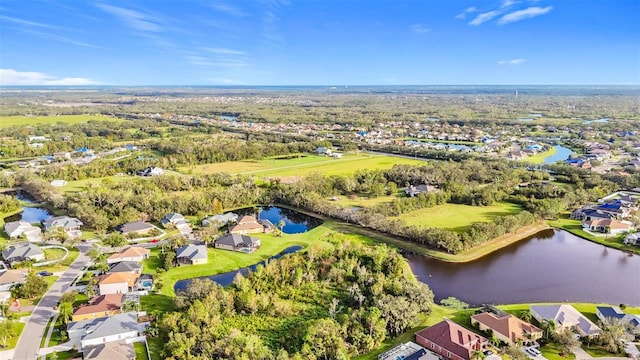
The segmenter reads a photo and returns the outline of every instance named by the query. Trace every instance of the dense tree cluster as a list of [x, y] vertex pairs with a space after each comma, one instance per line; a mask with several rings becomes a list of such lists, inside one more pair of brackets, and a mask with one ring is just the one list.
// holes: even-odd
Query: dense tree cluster
[[169, 359], [347, 359], [375, 348], [389, 335], [394, 337], [411, 326], [420, 313], [428, 312], [433, 300], [433, 295], [426, 285], [418, 282], [412, 277], [405, 261], [396, 251], [383, 246], [370, 247], [347, 242], [335, 233], [326, 238], [333, 243], [333, 247], [312, 246], [307, 252], [293, 254], [260, 267], [245, 277], [239, 275], [227, 289], [209, 281], [193, 281], [186, 292], [177, 295], [176, 304], [182, 310], [164, 316], [159, 327], [165, 341], [165, 356]]

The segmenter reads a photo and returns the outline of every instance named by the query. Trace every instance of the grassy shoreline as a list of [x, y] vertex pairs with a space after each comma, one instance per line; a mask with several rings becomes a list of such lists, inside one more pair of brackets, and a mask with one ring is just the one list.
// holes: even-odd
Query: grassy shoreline
[[567, 217], [569, 216], [565, 214], [557, 220], [548, 221], [548, 224], [554, 228], [564, 230], [574, 235], [586, 240], [623, 251], [633, 253], [640, 256], [640, 247], [631, 245], [625, 245], [621, 242], [623, 237], [619, 235], [605, 236], [595, 236], [588, 233], [583, 230], [580, 221], [576, 220], [572, 220]]

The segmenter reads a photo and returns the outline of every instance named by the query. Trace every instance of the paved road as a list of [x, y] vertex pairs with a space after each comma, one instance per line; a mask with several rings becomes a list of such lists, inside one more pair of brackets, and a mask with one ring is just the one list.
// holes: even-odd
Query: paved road
[[23, 330], [13, 356], [13, 360], [33, 360], [37, 359], [41, 341], [47, 324], [49, 320], [55, 313], [54, 308], [57, 304], [61, 294], [67, 290], [73, 280], [90, 261], [86, 253], [90, 247], [85, 246], [79, 246], [80, 254], [71, 266], [57, 280], [43, 297], [32, 313], [31, 317]]

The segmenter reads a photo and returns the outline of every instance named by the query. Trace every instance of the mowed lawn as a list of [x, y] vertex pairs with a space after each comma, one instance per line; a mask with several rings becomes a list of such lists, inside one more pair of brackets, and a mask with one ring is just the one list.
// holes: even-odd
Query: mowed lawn
[[505, 202], [501, 202], [490, 206], [474, 206], [455, 204], [448, 204], [438, 205], [431, 208], [426, 208], [403, 214], [393, 218], [403, 220], [407, 225], [440, 228], [447, 230], [461, 232], [467, 230], [470, 225], [477, 222], [489, 222], [497, 216], [512, 215], [521, 211], [521, 207], [516, 204]]
[[142, 177], [124, 176], [110, 176], [108, 177], [92, 178], [72, 181], [68, 181], [66, 185], [59, 188], [66, 192], [76, 192], [84, 190], [89, 187], [93, 185], [101, 185], [104, 180], [109, 181], [115, 183], [128, 180], [131, 181], [135, 179], [143, 179]]
[[250, 174], [267, 177], [292, 176], [304, 176], [314, 172], [318, 172], [327, 175], [354, 173], [356, 170], [371, 169], [388, 169], [397, 164], [409, 164], [413, 165], [424, 164], [424, 161], [390, 156], [361, 154], [357, 155], [344, 155], [341, 159], [322, 156], [305, 154], [298, 158], [283, 159], [271, 158], [272, 159], [238, 161], [209, 164], [181, 168], [180, 171], [184, 173], [204, 174], [222, 172], [233, 174]]
[[69, 124], [82, 123], [92, 120], [105, 121], [124, 121], [124, 120], [102, 115], [61, 115], [59, 116], [0, 116], [0, 128], [5, 127], [24, 125], [45, 124], [54, 124], [61, 122]]

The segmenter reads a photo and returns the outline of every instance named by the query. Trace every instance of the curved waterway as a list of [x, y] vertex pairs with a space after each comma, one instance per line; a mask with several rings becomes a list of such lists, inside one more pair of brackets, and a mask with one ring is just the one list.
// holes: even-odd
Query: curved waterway
[[545, 164], [551, 164], [560, 161], [564, 161], [566, 160], [570, 157], [573, 152], [572, 150], [563, 146], [557, 145], [555, 145], [556, 152], [552, 155], [545, 158], [544, 161]]
[[489, 304], [546, 302], [588, 302], [618, 304], [640, 305], [640, 256], [631, 254], [588, 241], [562, 230], [546, 230], [475, 261], [464, 263], [450, 263], [419, 255], [407, 255], [413, 273], [419, 280], [428, 284], [433, 291], [437, 300], [452, 296], [474, 305]]
[[[227, 286], [231, 284], [237, 273], [239, 272], [245, 275], [250, 271], [255, 271], [258, 265], [263, 265], [272, 260], [278, 259], [287, 254], [296, 252], [302, 249], [302, 246], [292, 246], [285, 249], [281, 252], [259, 263], [255, 264], [236, 270], [215, 275], [196, 278], [197, 279], [209, 279], [223, 286]], [[173, 288], [176, 293], [182, 290], [186, 290], [189, 285], [194, 279], [185, 279], [177, 282]]]

